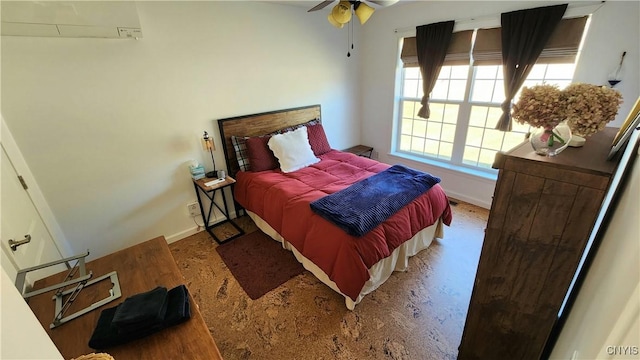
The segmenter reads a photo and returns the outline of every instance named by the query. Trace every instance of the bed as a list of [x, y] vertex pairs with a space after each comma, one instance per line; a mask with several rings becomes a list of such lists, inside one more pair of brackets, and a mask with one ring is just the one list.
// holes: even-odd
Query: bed
[[[322, 127], [320, 105], [302, 107], [223, 119], [218, 120], [228, 171], [236, 180], [234, 187], [234, 200], [253, 220], [262, 231], [282, 244], [285, 249], [290, 250], [301, 264], [322, 282], [344, 297], [347, 308], [353, 310], [363, 297], [384, 283], [394, 271], [406, 271], [408, 264], [408, 258], [427, 248], [435, 238], [443, 238], [443, 225], [451, 224], [452, 216], [447, 197], [439, 183], [434, 185], [383, 222], [361, 236], [348, 234], [345, 230], [312, 210], [310, 204], [388, 170], [390, 165], [330, 148]], [[316, 162], [297, 168], [290, 168], [286, 159], [267, 155], [263, 150], [275, 135], [291, 136], [305, 132]], [[300, 151], [285, 150], [292, 154]]]

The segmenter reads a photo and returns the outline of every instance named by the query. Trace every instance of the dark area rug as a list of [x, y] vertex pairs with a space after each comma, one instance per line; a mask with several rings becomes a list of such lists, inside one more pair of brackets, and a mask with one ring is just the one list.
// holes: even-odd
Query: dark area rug
[[283, 248], [280, 243], [272, 239], [261, 231], [255, 231], [219, 246], [216, 249], [222, 259], [242, 288], [253, 301], [257, 299], [294, 277], [302, 273], [304, 269], [291, 252]]

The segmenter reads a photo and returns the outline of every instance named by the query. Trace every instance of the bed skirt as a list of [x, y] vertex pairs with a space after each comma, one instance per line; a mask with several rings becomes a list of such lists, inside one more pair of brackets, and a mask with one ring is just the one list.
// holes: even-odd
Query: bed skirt
[[247, 213], [255, 223], [259, 229], [275, 240], [281, 242], [283, 248], [292, 251], [297, 260], [302, 264], [304, 268], [312, 273], [315, 277], [345, 298], [346, 307], [352, 311], [365, 295], [373, 291], [385, 282], [394, 271], [406, 271], [408, 264], [408, 259], [429, 246], [435, 238], [443, 239], [443, 224], [441, 218], [434, 224], [422, 230], [394, 250], [391, 255], [379, 261], [369, 269], [370, 278], [365, 284], [355, 301], [341, 292], [335, 283], [327, 276], [325, 272], [305, 257], [279, 234], [265, 221], [253, 212], [247, 210]]

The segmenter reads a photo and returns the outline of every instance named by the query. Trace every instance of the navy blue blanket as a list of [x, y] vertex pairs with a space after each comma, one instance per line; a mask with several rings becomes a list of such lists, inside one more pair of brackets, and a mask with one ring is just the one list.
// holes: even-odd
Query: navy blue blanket
[[352, 236], [361, 236], [370, 231], [417, 197], [441, 181], [438, 177], [400, 165], [394, 165], [386, 170], [353, 184], [345, 189], [319, 199], [310, 203], [311, 209], [322, 217], [336, 225]]

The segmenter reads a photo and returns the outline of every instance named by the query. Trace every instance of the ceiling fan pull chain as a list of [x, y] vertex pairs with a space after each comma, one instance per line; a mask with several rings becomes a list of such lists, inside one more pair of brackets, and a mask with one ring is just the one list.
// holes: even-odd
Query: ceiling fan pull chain
[[354, 21], [350, 22], [351, 39], [351, 48], [353, 51], [354, 47], [354, 37], [353, 26], [353, 22]]
[[347, 46], [348, 48], [347, 57], [350, 57], [351, 56], [349, 48], [350, 39], [350, 35], [351, 35], [349, 31], [349, 27], [347, 30], [348, 37], [347, 35]]
[[[349, 42], [351, 45], [350, 49], [352, 50], [354, 49], [353, 38], [353, 22], [351, 21], [348, 25], [348, 47], [349, 49]], [[349, 57], [351, 56], [350, 51], [348, 48], [347, 57]]]

